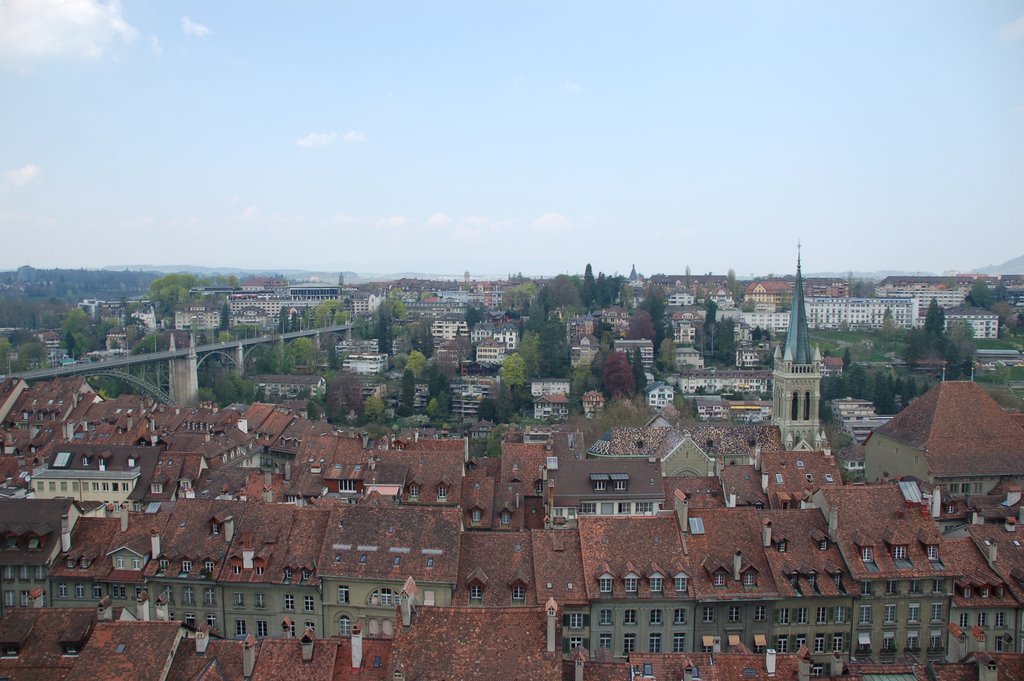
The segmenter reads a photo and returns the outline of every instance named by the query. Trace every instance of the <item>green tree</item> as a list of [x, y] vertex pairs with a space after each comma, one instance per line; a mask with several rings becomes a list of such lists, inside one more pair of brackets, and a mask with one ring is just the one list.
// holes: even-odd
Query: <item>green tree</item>
[[580, 296], [582, 305], [588, 310], [593, 309], [597, 299], [597, 286], [591, 264], [587, 263], [585, 270], [581, 292]]
[[427, 360], [424, 354], [417, 350], [413, 350], [409, 353], [406, 368], [411, 370], [415, 378], [419, 378], [423, 373], [427, 365]]
[[334, 324], [337, 317], [341, 311], [341, 305], [339, 300], [326, 300], [314, 306], [311, 312], [312, 322], [313, 326], [319, 328], [329, 326]]
[[503, 384], [512, 389], [518, 388], [526, 384], [527, 378], [527, 370], [526, 363], [521, 354], [515, 352], [506, 356], [501, 368], [500, 372]]
[[658, 364], [661, 371], [668, 373], [676, 371], [676, 354], [674, 341], [670, 338], [666, 338], [660, 345], [658, 351]]
[[850, 351], [848, 346], [844, 350], [842, 357], [844, 372], [850, 366], [851, 360]]
[[157, 315], [162, 318], [173, 315], [175, 307], [189, 301], [189, 290], [207, 283], [204, 279], [192, 274], [168, 274], [153, 281], [149, 288], [149, 298], [155, 304]]
[[364, 406], [364, 415], [368, 421], [378, 423], [382, 421], [385, 415], [386, 410], [386, 406], [382, 398], [376, 395], [373, 395], [366, 399]]
[[401, 406], [409, 413], [404, 415], [412, 414], [415, 401], [415, 377], [411, 369], [406, 368], [402, 375], [401, 394]]
[[646, 387], [647, 381], [641, 355], [639, 348], [635, 348], [633, 354], [631, 364], [631, 369], [635, 391], [639, 393]]
[[990, 309], [994, 301], [993, 292], [985, 282], [981, 280], [976, 280], [973, 284], [967, 297], [969, 303], [976, 307]]
[[933, 344], [937, 343], [944, 333], [945, 319], [944, 312], [939, 306], [936, 299], [932, 298], [929, 304], [926, 314], [924, 328], [926, 334], [928, 338]]
[[315, 343], [309, 338], [302, 337], [294, 339], [288, 346], [288, 363], [292, 366], [301, 366], [313, 369], [319, 366], [320, 351], [316, 347]]
[[540, 368], [541, 348], [540, 338], [538, 334], [532, 331], [525, 331], [521, 337], [517, 353], [522, 357], [525, 362], [527, 377], [535, 377], [539, 375]]
[[486, 310], [482, 307], [478, 305], [468, 305], [466, 312], [466, 320], [468, 328], [471, 330], [478, 324], [484, 321], [487, 316]]
[[219, 325], [219, 331], [227, 331], [230, 326], [230, 309], [227, 301], [225, 300], [221, 307]]
[[427, 407], [427, 414], [432, 418], [437, 418], [441, 413], [441, 408], [437, 397], [432, 397], [429, 401]]

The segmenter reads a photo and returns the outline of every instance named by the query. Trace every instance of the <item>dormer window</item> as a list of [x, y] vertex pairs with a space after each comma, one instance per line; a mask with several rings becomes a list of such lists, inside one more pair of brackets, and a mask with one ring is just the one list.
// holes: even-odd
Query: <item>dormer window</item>
[[963, 596], [966, 598], [970, 598], [972, 593], [971, 587], [966, 585], [963, 589]]
[[658, 593], [662, 592], [663, 584], [663, 578], [660, 576], [651, 576], [649, 581], [650, 591], [653, 593]]
[[806, 577], [807, 578], [809, 585], [812, 589], [816, 589], [816, 574], [812, 573]]
[[980, 595], [983, 599], [989, 597], [989, 589], [986, 585], [986, 587], [982, 587], [980, 590]]
[[215, 522], [211, 524], [211, 530], [212, 534], [216, 536], [221, 534], [219, 533], [221, 532], [220, 525]]
[[302, 580], [305, 581], [311, 578], [311, 571], [307, 569], [303, 569], [301, 573], [302, 575]]
[[18, 658], [20, 651], [20, 644], [11, 643], [9, 644], [4, 644], [0, 650], [0, 656], [7, 658]]
[[88, 467], [90, 464], [90, 457], [87, 455], [83, 455], [82, 458], [81, 462], [83, 467]]
[[777, 542], [777, 550], [780, 552], [786, 552], [787, 548], [787, 542], [784, 540], [780, 540], [782, 541]]
[[625, 591], [628, 593], [634, 593], [638, 591], [638, 580], [637, 576], [631, 574], [627, 575], [624, 581], [625, 587]]
[[756, 586], [757, 582], [756, 572], [749, 570], [743, 574], [742, 578], [744, 586]]
[[535, 496], [542, 496], [543, 494], [544, 483], [542, 479], [535, 480]]
[[182, 573], [190, 573], [192, 569], [192, 562], [189, 560], [183, 560], [181, 565], [181, 569]]
[[824, 551], [828, 549], [828, 539], [821, 539], [819, 542], [818, 546], [819, 550]]
[[939, 553], [937, 545], [927, 545], [927, 557], [929, 561], [934, 562], [939, 561]]
[[30, 537], [28, 541], [27, 548], [30, 550], [35, 550], [39, 549], [40, 545], [40, 541], [39, 537]]
[[471, 523], [480, 523], [482, 515], [480, 509], [474, 508], [471, 513]]
[[861, 548], [861, 557], [864, 562], [873, 562], [873, 551], [872, 547], [866, 546]]
[[419, 497], [419, 486], [414, 484], [409, 486], [409, 496], [410, 500], [417, 500]]
[[719, 571], [713, 574], [713, 585], [717, 587], [725, 586], [726, 582], [726, 576], [724, 571]]
[[68, 558], [66, 561], [66, 566], [69, 568], [74, 568], [75, 566], [76, 560], [73, 558]]
[[627, 481], [623, 479], [615, 479], [614, 482], [614, 489], [617, 491], [625, 491], [627, 488]]
[[607, 482], [604, 480], [596, 480], [594, 483], [594, 491], [602, 491], [606, 490], [607, 486]]
[[611, 593], [613, 581], [612, 577], [608, 576], [603, 576], [599, 578], [599, 591], [602, 593]]
[[686, 592], [688, 585], [688, 576], [681, 574], [675, 576], [674, 583], [675, 581], [674, 588], [677, 593]]
[[502, 525], [509, 525], [511, 520], [511, 514], [506, 510], [501, 512], [500, 519]]
[[214, 569], [214, 562], [212, 561], [205, 561], [204, 564], [204, 571], [208, 573], [212, 573]]
[[907, 556], [907, 547], [904, 545], [894, 545], [893, 548], [893, 556], [894, 560], [906, 560]]
[[285, 568], [284, 573], [284, 581], [287, 583], [291, 583], [293, 576], [293, 571], [289, 568]]
[[440, 483], [437, 488], [437, 501], [445, 501], [447, 498], [447, 488], [444, 483]]

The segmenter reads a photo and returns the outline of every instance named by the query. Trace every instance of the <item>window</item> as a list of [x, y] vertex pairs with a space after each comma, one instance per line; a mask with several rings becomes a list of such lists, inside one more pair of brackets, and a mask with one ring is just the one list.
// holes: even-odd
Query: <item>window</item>
[[116, 584], [111, 586], [111, 597], [119, 599], [127, 599], [126, 586], [122, 584], [119, 585]]
[[653, 512], [653, 502], [636, 502], [636, 514], [649, 514]]
[[871, 581], [860, 581], [860, 591], [863, 596], [871, 596], [873, 592], [872, 585]]
[[816, 610], [816, 624], [825, 624], [827, 620], [827, 607], [818, 607]]
[[612, 618], [612, 609], [602, 609], [599, 613], [599, 625], [610, 625], [613, 623]]
[[688, 585], [688, 579], [686, 575], [676, 575], [674, 581], [674, 588], [676, 592], [686, 592]]
[[479, 523], [481, 519], [481, 510], [474, 508], [471, 513], [471, 521], [474, 523]]
[[766, 620], [767, 606], [763, 605], [756, 605], [754, 609], [754, 620], [761, 622]]
[[649, 643], [648, 647], [650, 653], [660, 653], [662, 649], [662, 637], [661, 633], [649, 633]]
[[815, 634], [814, 645], [814, 651], [817, 655], [825, 652], [825, 634], [821, 633]]
[[908, 607], [908, 622], [915, 623], [920, 621], [920, 605], [916, 603], [911, 603]]
[[183, 560], [181, 564], [181, 573], [190, 573], [192, 569], [192, 562], [189, 560]]
[[987, 626], [987, 620], [988, 620], [986, 612], [977, 612], [977, 625], [981, 627]]
[[595, 480], [594, 483], [594, 491], [605, 491], [607, 488], [607, 481], [603, 480]]
[[256, 593], [254, 597], [255, 599], [255, 607], [261, 609], [266, 607], [266, 599], [264, 593]]
[[846, 618], [845, 612], [846, 608], [845, 606], [836, 606], [834, 609], [834, 623], [841, 623], [845, 622]]
[[418, 500], [419, 494], [419, 486], [414, 484], [409, 486], [408, 491], [410, 500]]
[[235, 619], [235, 636], [243, 636], [247, 635], [247, 631], [246, 620], [242, 619]]
[[963, 612], [959, 614], [959, 624], [961, 628], [965, 628], [969, 626], [969, 621], [970, 617], [968, 612]]
[[748, 571], [743, 574], [743, 584], [746, 586], [756, 586], [756, 573], [753, 571]]
[[663, 623], [662, 618], [662, 610], [658, 608], [655, 608], [650, 611], [649, 616], [649, 623], [652, 625], [660, 625]]
[[865, 562], [873, 562], [873, 551], [872, 547], [862, 547], [861, 552], [862, 560]]
[[67, 585], [62, 583], [58, 585], [58, 596], [61, 598], [66, 598], [68, 592]]
[[348, 585], [337, 586], [337, 603], [342, 604], [349, 604], [350, 593]]
[[625, 579], [625, 591], [628, 593], [636, 593], [638, 589], [638, 578], [635, 576], [627, 576]]
[[662, 593], [662, 585], [663, 581], [661, 576], [652, 576], [650, 579], [650, 591], [653, 593]]
[[943, 584], [943, 579], [933, 579], [933, 584], [932, 589], [933, 593], [941, 593], [944, 591]]
[[612, 593], [612, 578], [608, 577], [601, 577], [599, 580], [599, 591], [602, 593]]
[[896, 623], [896, 604], [886, 604], [884, 607], [884, 614], [883, 623]]
[[216, 605], [216, 593], [214, 587], [205, 587], [204, 590], [204, 605]]
[[943, 603], [933, 603], [931, 607], [931, 621], [943, 621]]
[[286, 610], [294, 610], [294, 595], [290, 594], [285, 594], [283, 600], [283, 608]]
[[674, 632], [673, 637], [672, 652], [677, 653], [685, 652], [686, 642], [686, 634], [683, 632]]
[[579, 514], [584, 515], [595, 514], [597, 510], [596, 502], [581, 502], [579, 508]]
[[234, 603], [235, 607], [241, 608], [245, 606], [245, 594], [242, 592], [234, 592]]
[[995, 613], [995, 621], [994, 626], [998, 628], [1005, 628], [1005, 613], [1000, 611]]
[[942, 633], [938, 631], [931, 631], [929, 638], [929, 649], [933, 651], [941, 650], [942, 646]]
[[885, 595], [894, 595], [897, 591], [897, 582], [894, 580], [887, 580], [885, 584]]
[[599, 647], [603, 648], [610, 649], [612, 644], [612, 633], [601, 633], [599, 636]]
[[125, 567], [125, 559], [122, 557], [117, 557], [115, 561], [117, 570], [118, 569], [124, 569]]
[[256, 635], [259, 637], [266, 637], [268, 634], [268, 620], [256, 620]]
[[195, 615], [187, 611], [184, 615], [184, 620], [185, 624], [191, 627], [195, 627]]
[[832, 648], [833, 652], [842, 652], [844, 649], [844, 635], [841, 633], [834, 633], [832, 639]]
[[790, 623], [790, 616], [789, 609], [785, 608], [781, 608], [776, 611], [776, 624], [787, 625]]
[[626, 633], [623, 637], [623, 653], [628, 654], [636, 652], [636, 633]]
[[505, 510], [500, 514], [500, 520], [501, 524], [506, 526], [510, 524], [511, 520], [511, 515], [509, 511]]
[[478, 584], [472, 584], [469, 589], [469, 603], [482, 603], [483, 595], [483, 587]]
[[75, 584], [75, 597], [79, 599], [85, 598], [85, 584]]
[[781, 635], [777, 637], [776, 646], [776, 652], [780, 653], [784, 653], [788, 652], [788, 645], [789, 641], [787, 635]]
[[907, 547], [904, 545], [895, 545], [893, 548], [893, 556], [894, 560], [906, 560], [907, 556]]
[[304, 598], [304, 611], [309, 612], [314, 611], [314, 599], [312, 595], [306, 595]]
[[102, 585], [93, 585], [92, 593], [93, 595], [93, 599], [101, 599], [103, 595], [102, 589]]
[[574, 612], [568, 614], [568, 624], [570, 629], [579, 629], [583, 628], [584, 624], [583, 614], [578, 612]]
[[625, 609], [623, 612], [623, 625], [634, 625], [637, 623], [636, 610], [634, 609]]
[[714, 574], [713, 579], [713, 586], [725, 586], [726, 582], [726, 578], [724, 572], [719, 571]]
[[516, 585], [512, 587], [512, 596], [511, 596], [513, 604], [525, 604], [525, 587], [521, 585]]
[[702, 622], [709, 623], [714, 621], [714, 608], [710, 606], [704, 606], [702, 612]]
[[673, 624], [678, 625], [685, 625], [687, 621], [686, 610], [683, 608], [675, 608], [673, 615]]
[[289, 568], [284, 568], [284, 575], [283, 579], [285, 583], [291, 583], [293, 576], [293, 571]]
[[808, 611], [806, 607], [802, 607], [797, 609], [797, 613], [796, 624], [807, 624], [808, 618]]
[[209, 627], [216, 628], [216, 615], [212, 613], [208, 613], [206, 616], [206, 621]]
[[740, 621], [740, 606], [729, 606], [728, 611], [728, 622], [735, 623]]
[[858, 622], [863, 625], [871, 623], [872, 619], [872, 605], [861, 605], [859, 611], [859, 618]]
[[445, 501], [447, 498], [447, 488], [444, 483], [440, 483], [437, 488], [437, 501]]

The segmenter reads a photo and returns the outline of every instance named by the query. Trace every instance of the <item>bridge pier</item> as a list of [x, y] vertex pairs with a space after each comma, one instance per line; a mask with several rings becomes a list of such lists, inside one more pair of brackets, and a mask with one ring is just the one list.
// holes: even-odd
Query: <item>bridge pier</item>
[[170, 397], [175, 404], [192, 404], [198, 399], [198, 375], [197, 370], [198, 362], [194, 347], [192, 345], [187, 356], [182, 358], [173, 358], [169, 360]]
[[242, 343], [239, 341], [233, 352], [233, 357], [236, 369], [239, 375], [244, 375], [244, 349]]

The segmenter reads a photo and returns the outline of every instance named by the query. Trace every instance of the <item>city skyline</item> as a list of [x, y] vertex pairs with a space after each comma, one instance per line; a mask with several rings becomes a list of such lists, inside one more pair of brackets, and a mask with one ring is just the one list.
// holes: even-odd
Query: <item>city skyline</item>
[[336, 271], [554, 275], [592, 263], [595, 271], [628, 273], [631, 263], [646, 274], [735, 270], [738, 275], [792, 273], [799, 239], [809, 271], [969, 271], [1022, 255], [1024, 168], [1024, 6], [1019, 2], [769, 6], [755, 1], [732, 6], [652, 3], [630, 13], [606, 4], [524, 5], [504, 9], [452, 2], [424, 8], [343, 5], [282, 10], [266, 4], [147, 4], [8, 0], [0, 10], [0, 87], [8, 94], [0, 118], [0, 225], [7, 239], [0, 267], [208, 266]]

